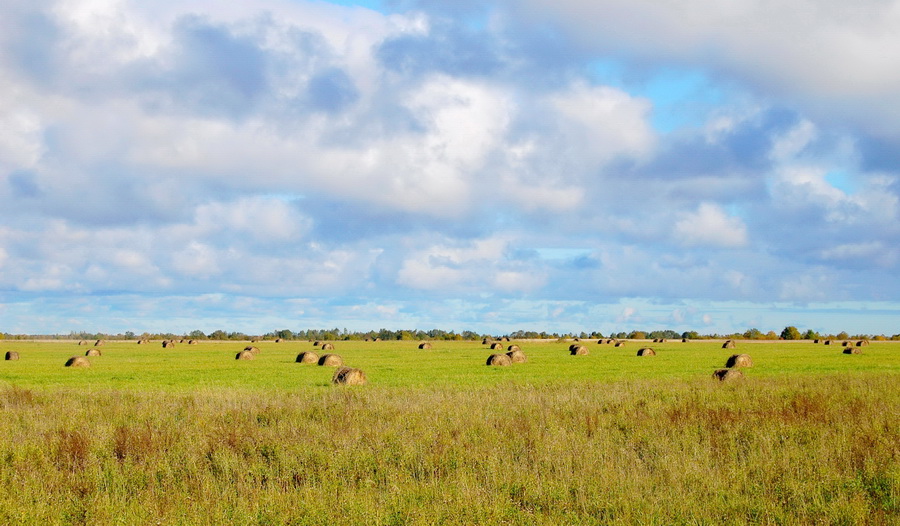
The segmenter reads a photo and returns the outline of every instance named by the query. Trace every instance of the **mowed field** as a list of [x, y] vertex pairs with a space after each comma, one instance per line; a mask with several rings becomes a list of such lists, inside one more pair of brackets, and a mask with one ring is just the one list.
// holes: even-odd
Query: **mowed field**
[[[433, 342], [431, 350], [419, 350], [416, 342], [333, 342], [346, 365], [365, 370], [369, 385], [352, 387], [331, 385], [332, 368], [295, 363], [297, 353], [314, 349], [312, 341], [257, 342], [260, 352], [251, 362], [233, 359], [248, 342], [202, 342], [163, 350], [160, 343], [106, 342], [88, 369], [66, 368], [62, 363], [92, 347], [69, 342], [1, 341], [0, 352], [18, 351], [20, 360], [0, 362], [0, 523], [87, 524], [538, 524], [807, 523], [884, 524], [900, 522], [900, 342], [873, 342], [857, 355], [842, 354], [842, 347], [800, 342], [737, 342], [736, 350], [721, 349], [721, 341], [628, 342], [620, 348], [590, 340], [588, 356], [569, 356], [569, 342], [518, 342], [529, 362], [508, 367], [485, 367], [490, 350], [479, 342]], [[741, 381], [720, 383], [710, 377], [733, 353], [749, 353], [754, 363]], [[638, 349], [649, 346], [658, 351], [654, 357], [636, 357]]]

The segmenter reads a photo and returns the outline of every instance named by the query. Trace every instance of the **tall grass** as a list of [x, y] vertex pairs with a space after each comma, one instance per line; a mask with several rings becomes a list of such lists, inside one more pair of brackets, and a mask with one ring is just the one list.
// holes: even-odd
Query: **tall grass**
[[283, 389], [211, 388], [185, 391], [6, 386], [0, 389], [0, 524], [488, 524], [676, 524], [680, 523], [885, 524], [900, 521], [900, 395], [896, 374], [863, 374], [750, 377], [741, 382], [721, 384], [707, 377], [526, 384], [504, 380], [487, 386], [391, 387]]

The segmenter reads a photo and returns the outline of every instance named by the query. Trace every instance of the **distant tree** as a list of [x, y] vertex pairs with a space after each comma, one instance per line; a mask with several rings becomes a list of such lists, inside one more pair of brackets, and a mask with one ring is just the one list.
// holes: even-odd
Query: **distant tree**
[[767, 340], [776, 340], [780, 337], [773, 331], [768, 331], [765, 336], [766, 341]]
[[289, 340], [294, 339], [294, 334], [291, 330], [287, 329], [283, 329], [275, 332], [275, 336], [278, 338], [284, 339], [285, 340]]
[[819, 334], [811, 329], [809, 329], [804, 333], [803, 338], [804, 339], [808, 340], [812, 340], [820, 338]]
[[848, 332], [842, 331], [835, 336], [836, 339], [845, 340], [849, 338]]
[[785, 340], [798, 340], [802, 339], [801, 333], [796, 327], [792, 326], [787, 326], [782, 330], [780, 337]]
[[201, 339], [206, 339], [207, 337], [205, 333], [203, 331], [199, 330], [194, 330], [187, 334], [188, 335], [190, 339], [198, 340]]
[[743, 333], [743, 337], [746, 339], [751, 339], [753, 340], [762, 339], [763, 334], [759, 329], [753, 328], [748, 330]]
[[209, 334], [208, 338], [212, 340], [227, 340], [227, 333], [223, 330], [216, 330]]
[[645, 339], [646, 337], [646, 333], [642, 331], [633, 331], [627, 335], [628, 340], [629, 339]]
[[682, 339], [683, 338], [692, 339], [699, 339], [700, 337], [699, 333], [696, 331], [686, 331], [681, 334]]

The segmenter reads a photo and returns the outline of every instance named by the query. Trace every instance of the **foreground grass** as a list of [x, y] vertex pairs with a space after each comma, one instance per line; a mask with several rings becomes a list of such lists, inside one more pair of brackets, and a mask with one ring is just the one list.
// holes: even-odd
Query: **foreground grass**
[[900, 393], [897, 373], [862, 373], [752, 376], [733, 384], [719, 384], [706, 376], [525, 384], [502, 378], [489, 385], [460, 385], [342, 388], [314, 386], [297, 390], [218, 387], [185, 391], [162, 389], [129, 390], [47, 386], [24, 388], [7, 383], [0, 390], [0, 523], [7, 524], [486, 524], [671, 524], [675, 523], [886, 524], [900, 521]]

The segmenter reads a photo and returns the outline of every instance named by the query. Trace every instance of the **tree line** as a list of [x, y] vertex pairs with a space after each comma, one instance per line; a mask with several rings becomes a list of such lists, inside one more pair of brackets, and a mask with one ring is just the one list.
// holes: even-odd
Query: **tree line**
[[598, 331], [574, 333], [517, 330], [506, 334], [487, 334], [469, 330], [459, 331], [434, 329], [428, 330], [411, 329], [399, 330], [384, 329], [365, 331], [350, 331], [346, 328], [293, 330], [282, 329], [256, 335], [233, 331], [217, 330], [207, 333], [197, 329], [184, 334], [170, 333], [136, 333], [132, 331], [121, 333], [110, 333], [79, 331], [72, 331], [67, 334], [13, 334], [0, 332], [0, 339], [20, 340], [25, 339], [74, 340], [106, 339], [120, 340], [160, 339], [227, 340], [243, 341], [252, 339], [313, 340], [344, 341], [361, 340], [445, 340], [472, 341], [486, 338], [535, 339], [593, 339], [606, 338], [629, 339], [712, 339], [793, 340], [831, 339], [842, 340], [889, 340], [900, 341], [900, 335], [850, 334], [845, 331], [825, 334], [810, 329], [803, 331], [793, 326], [787, 326], [779, 334], [771, 330], [765, 333], [755, 328], [729, 334], [702, 334], [696, 331], [678, 332], [670, 329], [647, 331], [637, 330], [603, 333]]

